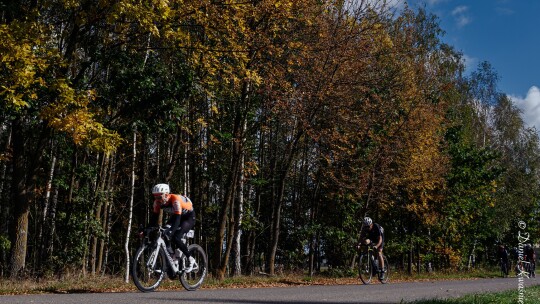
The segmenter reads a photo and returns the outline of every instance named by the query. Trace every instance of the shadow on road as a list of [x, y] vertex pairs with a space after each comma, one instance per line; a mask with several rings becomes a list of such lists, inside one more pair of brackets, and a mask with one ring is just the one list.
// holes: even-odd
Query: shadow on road
[[[182, 297], [182, 302], [193, 303], [197, 302], [204, 303], [233, 303], [266, 304], [282, 304], [285, 303], [281, 300], [270, 300], [236, 299], [210, 299], [206, 298], [204, 299], [196, 298]], [[360, 302], [345, 302], [342, 301], [338, 302], [334, 302], [326, 300], [317, 301], [309, 300], [299, 300], [295, 301], [287, 300], [287, 304], [333, 304], [356, 303]], [[161, 297], [159, 298], [147, 298], [157, 301], [155, 302], [172, 301], [178, 302], [178, 298], [165, 298]], [[395, 302], [382, 302], [378, 301], [376, 302], [361, 302], [363, 304], [386, 304], [397, 303]]]

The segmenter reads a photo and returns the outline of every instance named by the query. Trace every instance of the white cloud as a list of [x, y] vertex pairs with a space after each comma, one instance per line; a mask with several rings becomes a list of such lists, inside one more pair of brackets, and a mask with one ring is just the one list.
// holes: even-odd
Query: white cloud
[[451, 13], [451, 15], [455, 18], [457, 26], [461, 28], [462, 27], [470, 23], [471, 21], [470, 17], [467, 14], [469, 9], [468, 6], [457, 6]]
[[526, 97], [524, 99], [520, 97], [514, 96], [509, 96], [514, 103], [523, 113], [523, 118], [526, 125], [530, 127], [536, 127], [537, 130], [540, 131], [540, 90], [537, 86], [532, 86], [529, 90]]
[[460, 6], [456, 7], [452, 12], [452, 15], [459, 15], [464, 13], [467, 12], [468, 8], [467, 6]]
[[405, 5], [406, 1], [404, 0], [390, 0], [388, 2], [390, 6], [399, 9], [403, 9]]
[[465, 72], [467, 73], [472, 71], [476, 69], [477, 65], [479, 60], [477, 58], [469, 56], [470, 55], [464, 54], [463, 54], [461, 58], [462, 62], [465, 66]]

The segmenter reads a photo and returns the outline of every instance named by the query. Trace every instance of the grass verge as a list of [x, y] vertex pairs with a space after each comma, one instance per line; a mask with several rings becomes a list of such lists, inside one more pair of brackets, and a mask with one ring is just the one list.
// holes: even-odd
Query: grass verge
[[414, 304], [512, 304], [517, 303], [532, 304], [536, 304], [540, 303], [540, 285], [524, 288], [521, 298], [518, 289], [497, 293], [477, 294], [464, 296], [459, 298], [442, 300], [438, 299], [416, 301], [407, 303]]

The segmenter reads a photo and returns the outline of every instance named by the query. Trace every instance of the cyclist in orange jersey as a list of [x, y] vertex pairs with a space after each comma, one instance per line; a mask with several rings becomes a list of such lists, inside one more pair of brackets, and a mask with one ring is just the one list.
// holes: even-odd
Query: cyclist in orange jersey
[[165, 213], [170, 214], [167, 224], [170, 227], [164, 232], [169, 238], [184, 254], [189, 262], [185, 271], [187, 272], [191, 272], [195, 261], [193, 257], [191, 257], [186, 244], [182, 240], [182, 236], [195, 226], [195, 214], [191, 200], [186, 196], [178, 194], [171, 194], [169, 184], [158, 184], [153, 187], [152, 192], [154, 197], [153, 210], [150, 221], [151, 225], [157, 226], [158, 219], [160, 210], [163, 210]]

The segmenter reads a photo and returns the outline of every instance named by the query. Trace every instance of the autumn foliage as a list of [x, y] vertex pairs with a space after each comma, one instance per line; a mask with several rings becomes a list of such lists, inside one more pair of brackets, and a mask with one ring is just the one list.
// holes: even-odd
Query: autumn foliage
[[71, 1], [45, 0], [41, 1], [14, 1], [0, 8], [0, 56], [0, 218], [0, 268], [4, 276], [59, 274], [77, 268], [84, 274], [117, 274], [125, 271], [126, 254], [120, 245], [126, 242], [134, 251], [138, 242], [127, 232], [147, 223], [151, 200], [149, 190], [154, 183], [169, 182], [174, 192], [186, 193], [194, 202], [197, 216], [196, 241], [208, 251], [211, 270], [218, 280], [230, 275], [306, 270], [311, 274], [321, 270], [323, 260], [333, 268], [350, 268], [356, 256], [355, 246], [364, 215], [385, 226], [387, 253], [395, 267], [420, 270], [428, 262], [439, 268], [471, 266], [470, 257], [487, 264], [493, 262], [494, 243], [514, 244], [517, 220], [526, 220], [531, 233], [537, 230], [539, 174], [538, 134], [524, 124], [518, 111], [504, 94], [496, 90], [497, 75], [486, 61], [472, 75], [464, 75], [463, 56], [441, 40], [442, 32], [435, 17], [420, 8], [395, 9], [385, 1], [314, 1], [310, 0], [196, 1]]

